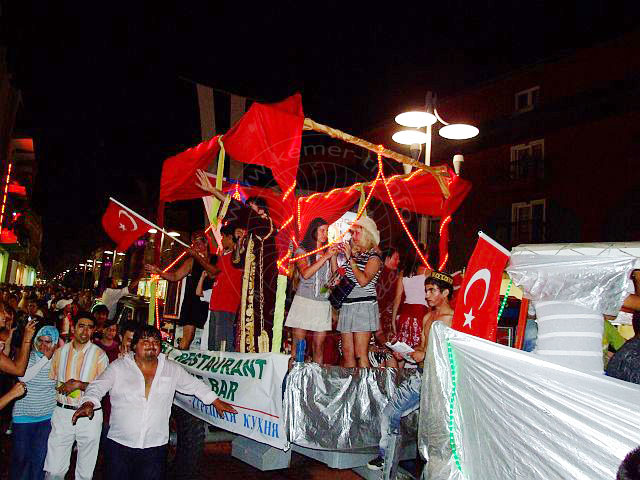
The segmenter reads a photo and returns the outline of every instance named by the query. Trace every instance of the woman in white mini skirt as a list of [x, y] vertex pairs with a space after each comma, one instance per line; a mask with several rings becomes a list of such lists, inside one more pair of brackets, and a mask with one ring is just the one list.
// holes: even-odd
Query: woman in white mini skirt
[[[317, 253], [298, 260], [296, 266], [299, 276], [299, 283], [284, 326], [292, 328], [293, 342], [292, 356], [295, 355], [297, 343], [301, 340], [306, 338], [308, 333], [312, 332], [312, 357], [314, 362], [323, 364], [324, 343], [327, 331], [331, 331], [331, 306], [328, 300], [328, 292], [325, 286], [332, 274], [331, 259], [337, 250], [334, 246]], [[315, 218], [309, 226], [299, 248], [295, 252], [295, 256], [299, 256], [325, 246], [328, 240], [328, 224], [323, 218]]]

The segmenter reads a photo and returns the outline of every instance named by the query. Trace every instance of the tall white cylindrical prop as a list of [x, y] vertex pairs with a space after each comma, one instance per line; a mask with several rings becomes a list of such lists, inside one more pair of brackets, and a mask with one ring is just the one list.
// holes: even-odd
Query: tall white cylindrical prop
[[619, 243], [615, 244], [563, 244], [521, 245], [513, 249], [507, 271], [516, 285], [523, 289], [526, 298], [532, 300], [536, 313], [538, 325], [538, 339], [535, 353], [552, 362], [588, 373], [603, 373], [602, 343], [604, 327], [603, 314], [616, 315], [628, 294], [627, 288], [631, 271], [640, 265], [640, 243]]

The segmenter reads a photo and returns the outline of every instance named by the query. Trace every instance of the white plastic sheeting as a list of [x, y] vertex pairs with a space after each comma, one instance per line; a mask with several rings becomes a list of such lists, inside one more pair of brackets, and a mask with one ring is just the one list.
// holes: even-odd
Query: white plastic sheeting
[[[421, 454], [429, 459], [424, 474], [425, 479], [510, 479], [614, 479], [620, 463], [627, 453], [640, 444], [640, 386], [604, 376], [585, 373], [542, 360], [534, 355], [480, 339], [449, 328], [437, 321], [431, 329], [421, 402], [418, 443]], [[451, 402], [451, 394], [454, 383], [456, 392]], [[452, 378], [452, 364], [455, 371], [455, 383]], [[453, 434], [450, 438], [450, 424]]]
[[522, 245], [514, 248], [507, 271], [516, 285], [523, 289], [525, 297], [531, 299], [536, 310], [538, 326], [538, 338], [535, 353], [546, 360], [590, 373], [603, 373], [602, 339], [604, 326], [602, 314], [617, 315], [629, 291], [631, 270], [639, 265], [640, 243], [609, 244]]
[[524, 254], [514, 251], [506, 270], [516, 285], [522, 289], [526, 298], [538, 301], [558, 301], [573, 303], [598, 313], [616, 316], [628, 294], [627, 288], [629, 275], [637, 262], [636, 257], [614, 257], [568, 256], [533, 254]]

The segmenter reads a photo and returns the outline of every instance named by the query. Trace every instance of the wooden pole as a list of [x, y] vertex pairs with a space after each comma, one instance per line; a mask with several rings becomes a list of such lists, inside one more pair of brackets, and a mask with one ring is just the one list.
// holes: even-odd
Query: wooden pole
[[[411, 158], [388, 149], [384, 148], [381, 153], [385, 157], [396, 161], [400, 163], [406, 164], [429, 173], [435, 177], [445, 198], [450, 196], [449, 188], [444, 178], [449, 176], [448, 170], [445, 166], [429, 167]], [[348, 143], [354, 144], [373, 152], [378, 153], [378, 146], [372, 143], [336, 129], [316, 122], [309, 118], [305, 118], [303, 128], [305, 130], [310, 130], [325, 134], [333, 138], [340, 139]]]

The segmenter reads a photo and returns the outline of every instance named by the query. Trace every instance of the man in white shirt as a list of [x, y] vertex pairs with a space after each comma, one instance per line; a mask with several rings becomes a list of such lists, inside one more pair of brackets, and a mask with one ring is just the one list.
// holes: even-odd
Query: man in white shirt
[[111, 363], [105, 372], [88, 386], [84, 396], [85, 402], [75, 413], [72, 420], [74, 424], [81, 417], [93, 417], [94, 407], [99, 407], [101, 398], [109, 392], [111, 401], [111, 416], [107, 444], [108, 478], [116, 480], [156, 478], [165, 478], [167, 445], [169, 437], [169, 419], [175, 391], [198, 397], [204, 404], [212, 404], [221, 416], [224, 412], [238, 413], [233, 407], [220, 399], [207, 385], [189, 374], [175, 362], [169, 361], [161, 351], [161, 334], [155, 327], [146, 325], [139, 328], [134, 335], [131, 345], [132, 353]]
[[101, 300], [101, 302], [108, 308], [109, 312], [108, 319], [113, 319], [116, 313], [117, 303], [122, 297], [131, 293], [136, 289], [139, 279], [135, 280], [128, 286], [118, 289], [114, 278], [107, 278], [108, 286], [104, 291]]

